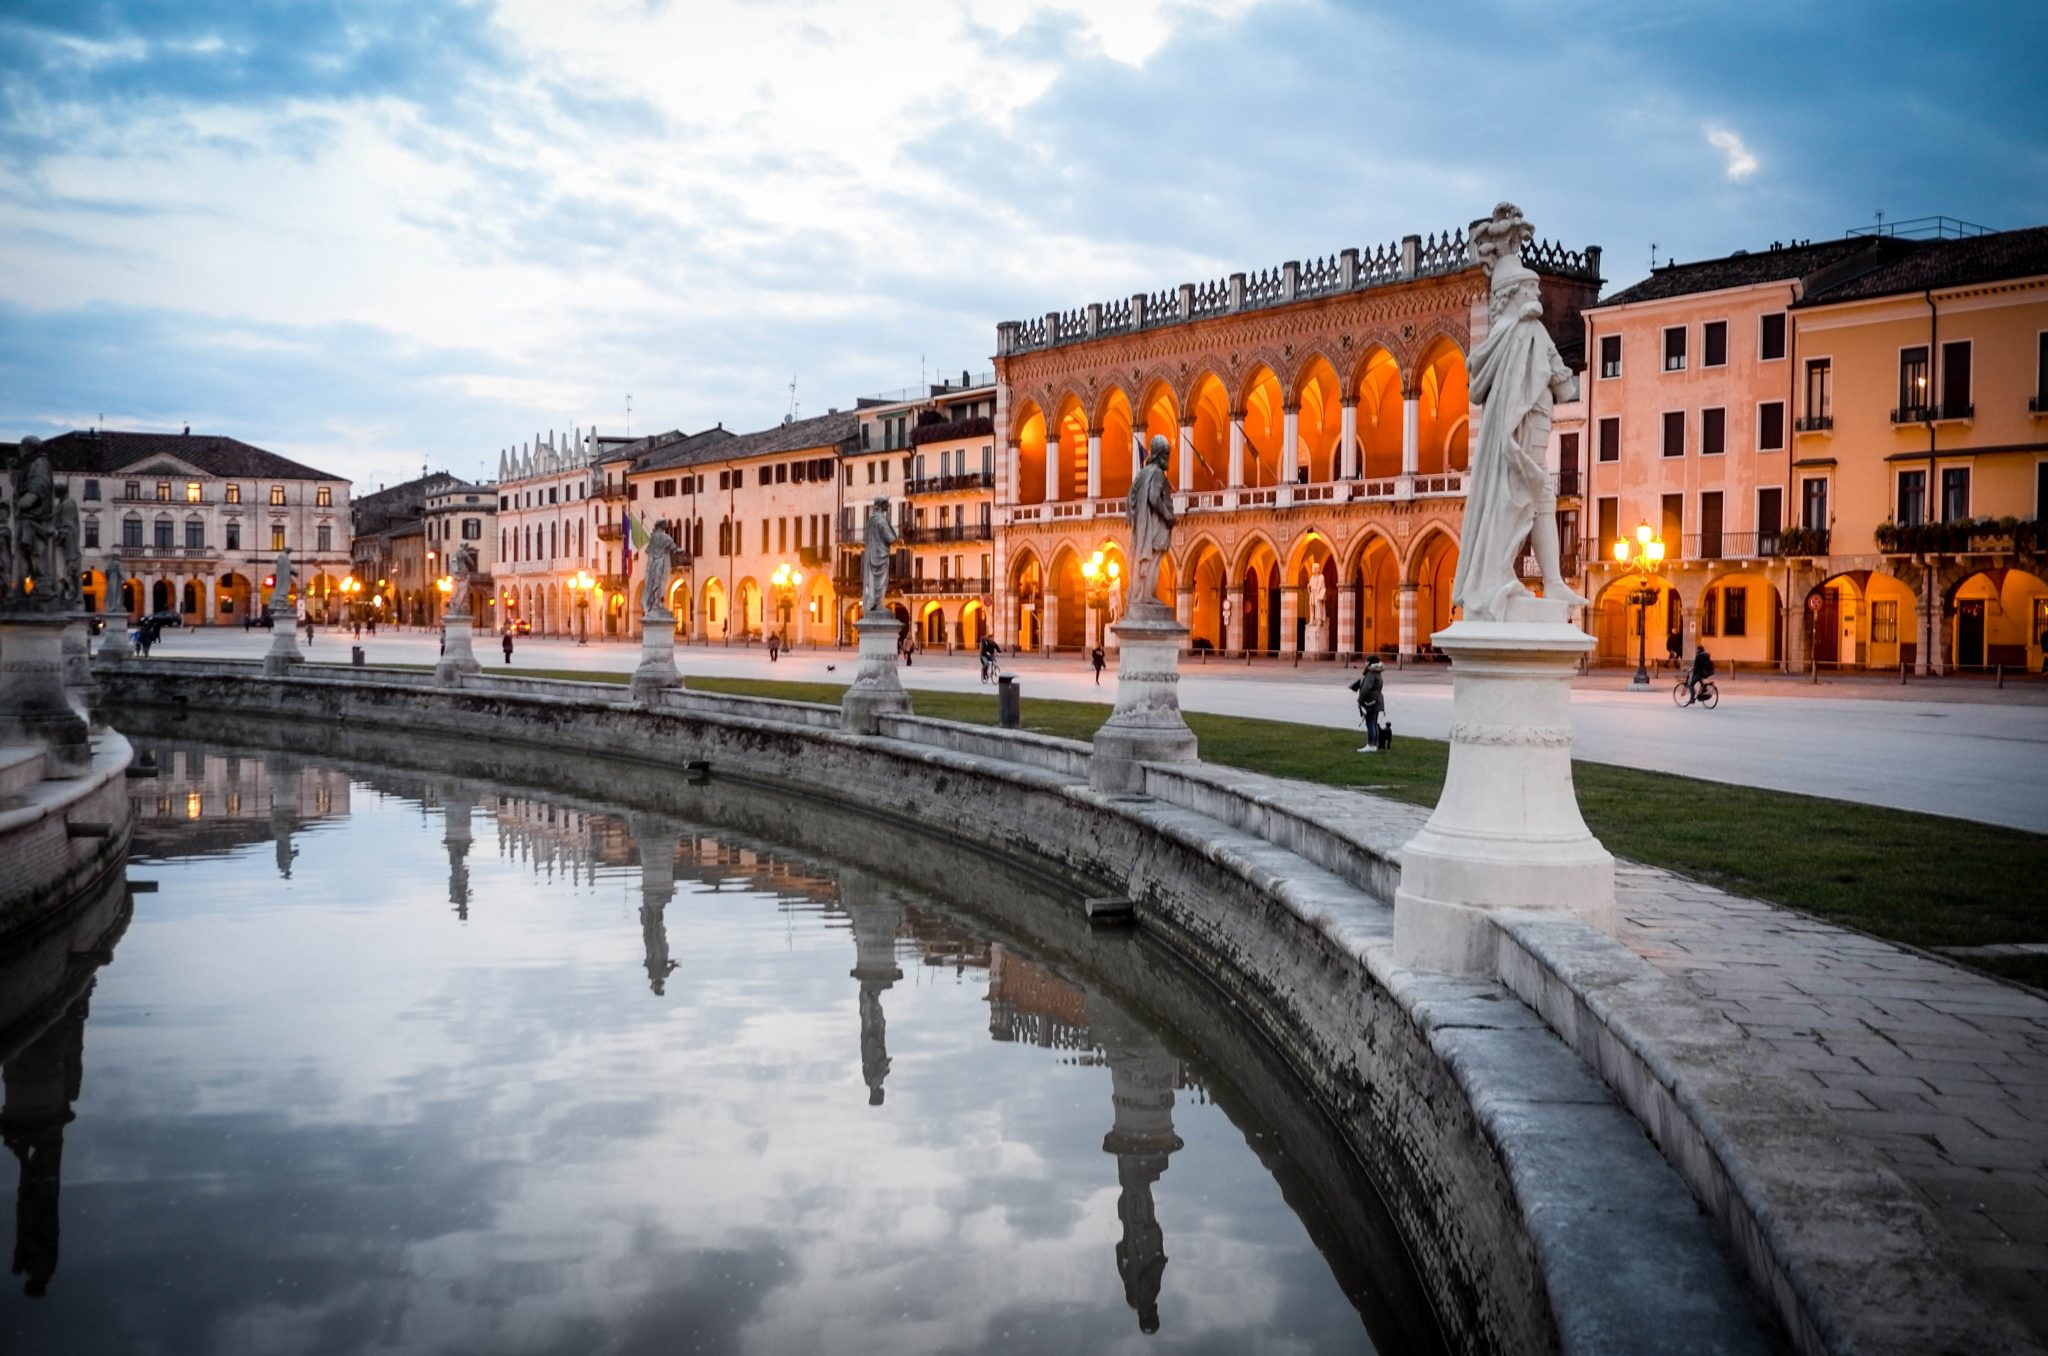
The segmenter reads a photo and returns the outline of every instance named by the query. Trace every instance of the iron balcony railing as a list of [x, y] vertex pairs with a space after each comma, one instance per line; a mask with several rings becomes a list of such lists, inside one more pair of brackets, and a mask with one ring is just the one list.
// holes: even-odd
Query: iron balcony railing
[[989, 579], [985, 576], [959, 576], [940, 578], [914, 576], [902, 582], [900, 586], [905, 593], [915, 595], [976, 595], [989, 593]]
[[1567, 469], [1559, 472], [1556, 492], [1559, 497], [1575, 497], [1581, 495], [1581, 475], [1577, 469]]
[[994, 471], [988, 470], [918, 478], [907, 482], [904, 493], [909, 497], [950, 492], [993, 490], [995, 482]]
[[1795, 431], [1803, 433], [1832, 431], [1833, 422], [1832, 415], [1805, 415], [1795, 419]]
[[1969, 402], [1937, 402], [1920, 405], [1910, 405], [1892, 409], [1891, 422], [1895, 425], [1901, 425], [1973, 419], [1974, 405]]
[[963, 524], [947, 524], [932, 526], [914, 527], [900, 531], [899, 536], [906, 544], [919, 545], [993, 541], [994, 534], [993, 523], [972, 522]]

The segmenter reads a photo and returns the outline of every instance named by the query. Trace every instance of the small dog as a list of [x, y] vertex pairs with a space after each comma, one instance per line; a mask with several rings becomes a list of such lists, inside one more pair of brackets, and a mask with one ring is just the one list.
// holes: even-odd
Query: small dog
[[1383, 720], [1380, 725], [1377, 747], [1378, 751], [1383, 753], [1391, 751], [1393, 744], [1393, 728], [1390, 721]]

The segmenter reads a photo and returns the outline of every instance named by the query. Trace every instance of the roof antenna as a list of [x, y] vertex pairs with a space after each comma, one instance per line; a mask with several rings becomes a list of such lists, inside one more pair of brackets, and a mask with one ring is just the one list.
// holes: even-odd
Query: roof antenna
[[797, 381], [796, 374], [793, 374], [789, 384], [790, 400], [784, 423], [788, 424], [794, 422], [798, 415], [800, 407], [797, 397]]
[[626, 422], [625, 432], [627, 437], [631, 438], [632, 395], [627, 392], [626, 399]]
[[1652, 241], [1650, 244], [1650, 268], [1653, 273], [1657, 267], [1657, 252], [1659, 247], [1658, 242]]

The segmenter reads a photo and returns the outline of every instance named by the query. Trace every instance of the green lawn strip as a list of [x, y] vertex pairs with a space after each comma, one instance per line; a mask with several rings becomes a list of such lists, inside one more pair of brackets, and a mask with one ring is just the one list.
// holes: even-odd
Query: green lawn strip
[[[1733, 893], [1768, 900], [1910, 945], [1930, 947], [2048, 940], [2048, 837], [1999, 826], [1587, 762], [1574, 762], [1574, 777], [1581, 809], [1591, 830], [1617, 855], [1677, 872]], [[1359, 732], [1265, 720], [1189, 713], [1205, 761], [1322, 784], [1365, 789], [1413, 804], [1432, 807], [1440, 793], [1449, 748], [1442, 742], [1403, 737], [1390, 755], [1357, 755]], [[1024, 704], [1025, 729], [1087, 741], [1109, 713], [1106, 705], [1035, 699]], [[837, 703], [845, 685], [705, 677], [688, 680], [694, 689]], [[966, 723], [995, 724], [994, 694], [912, 691], [916, 713]], [[2042, 969], [2031, 957], [1985, 962], [1984, 969], [2038, 983]]]

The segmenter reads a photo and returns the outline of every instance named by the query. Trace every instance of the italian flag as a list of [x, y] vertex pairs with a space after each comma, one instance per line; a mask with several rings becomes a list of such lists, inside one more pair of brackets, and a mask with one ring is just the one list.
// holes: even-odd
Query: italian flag
[[629, 587], [632, 575], [632, 563], [637, 549], [645, 545], [650, 535], [643, 523], [635, 521], [629, 511], [622, 510], [622, 543], [621, 580]]

